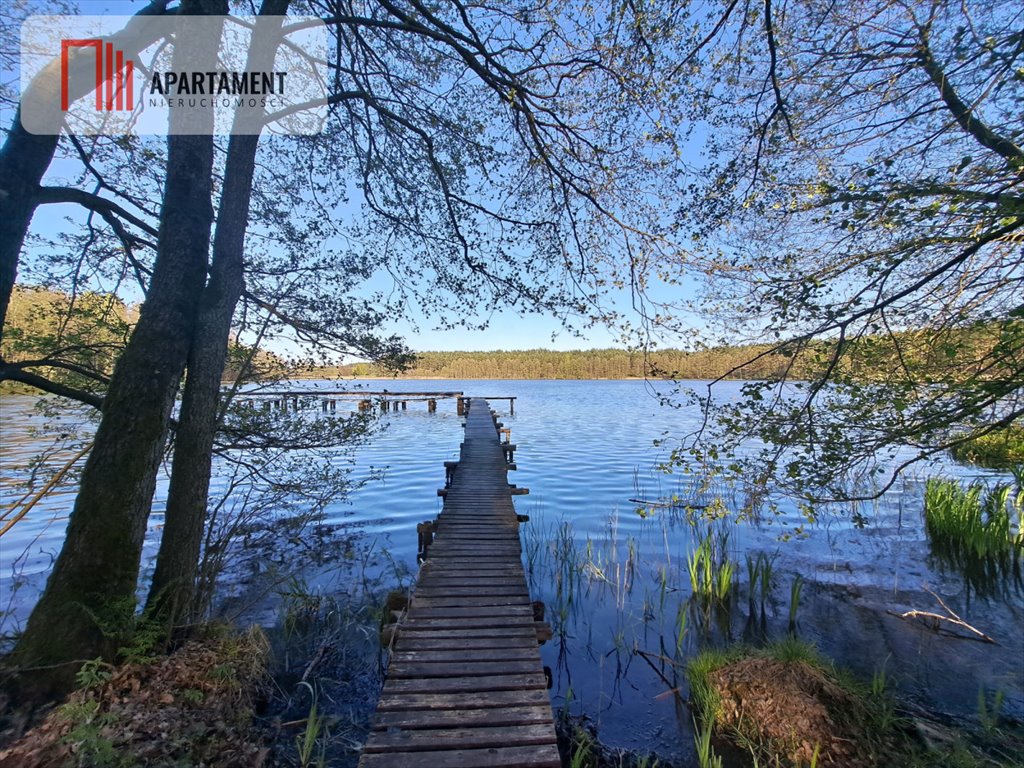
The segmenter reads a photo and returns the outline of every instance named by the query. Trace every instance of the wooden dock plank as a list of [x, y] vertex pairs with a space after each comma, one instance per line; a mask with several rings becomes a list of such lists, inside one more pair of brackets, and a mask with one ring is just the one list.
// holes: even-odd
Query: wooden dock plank
[[424, 723], [433, 728], [445, 726], [466, 727], [541, 724], [549, 722], [552, 715], [550, 705], [546, 702], [538, 705], [505, 705], [485, 708], [467, 709], [447, 709], [439, 711], [421, 710], [411, 710], [380, 713], [374, 725], [375, 729], [382, 730], [393, 728], [414, 729], [424, 727]]
[[417, 710], [435, 710], [443, 720], [443, 712], [461, 709], [473, 709], [529, 707], [550, 707], [547, 691], [541, 688], [525, 689], [482, 691], [451, 691], [440, 693], [422, 693], [408, 692], [390, 693], [386, 691], [382, 694], [377, 707], [378, 714], [385, 712], [403, 712]]
[[450, 660], [446, 662], [416, 662], [393, 659], [388, 670], [389, 679], [414, 678], [418, 679], [437, 678], [451, 678], [457, 675], [465, 677], [479, 677], [514, 674], [528, 674], [536, 670], [539, 665], [539, 659], [518, 660], [507, 659], [481, 662]]
[[363, 768], [560, 768], [561, 764], [556, 746], [552, 745], [508, 746], [482, 749], [429, 752], [400, 752], [364, 754], [359, 764]]
[[381, 733], [374, 734], [374, 739], [363, 748], [366, 753], [395, 751], [400, 750], [437, 752], [439, 744], [443, 744], [446, 751], [486, 747], [498, 747], [511, 744], [520, 745], [540, 745], [553, 743], [553, 735], [549, 724], [524, 724], [507, 726], [484, 726], [468, 728], [393, 728]]

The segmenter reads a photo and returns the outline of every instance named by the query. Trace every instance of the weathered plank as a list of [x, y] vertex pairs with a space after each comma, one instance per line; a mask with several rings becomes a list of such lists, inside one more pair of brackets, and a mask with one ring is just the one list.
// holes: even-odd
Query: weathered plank
[[501, 660], [483, 661], [462, 661], [450, 660], [446, 662], [416, 662], [393, 659], [388, 670], [389, 679], [414, 678], [449, 678], [459, 675], [466, 677], [517, 674], [529, 674], [537, 669], [539, 663], [537, 659], [519, 660], [506, 658]]
[[560, 768], [561, 764], [556, 746], [552, 745], [508, 746], [479, 749], [436, 752], [400, 752], [364, 754], [359, 764], [363, 768]]
[[526, 724], [507, 726], [484, 726], [469, 728], [427, 728], [389, 729], [385, 732], [374, 734], [375, 738], [363, 748], [366, 753], [401, 750], [437, 752], [439, 744], [443, 745], [445, 750], [455, 750], [511, 744], [520, 745], [540, 745], [553, 743], [552, 730], [548, 724]]
[[377, 709], [378, 715], [383, 712], [401, 712], [417, 710], [434, 710], [443, 717], [442, 712], [459, 709], [510, 708], [526, 706], [546, 707], [550, 714], [549, 694], [542, 688], [523, 689], [482, 691], [449, 691], [437, 693], [422, 693], [403, 691], [396, 693], [385, 690], [380, 697]]
[[436, 636], [436, 633], [417, 633], [403, 636], [402, 649], [408, 651], [443, 650], [466, 651], [480, 649], [518, 649], [523, 647], [522, 637], [508, 637], [504, 635], [492, 637], [466, 637], [462, 636], [445, 638]]
[[541, 704], [533, 705], [508, 705], [472, 709], [412, 710], [379, 713], [373, 728], [380, 730], [395, 728], [412, 729], [424, 727], [434, 728], [447, 726], [456, 727], [468, 727], [537, 724], [549, 723], [553, 714], [549, 705], [546, 701]]

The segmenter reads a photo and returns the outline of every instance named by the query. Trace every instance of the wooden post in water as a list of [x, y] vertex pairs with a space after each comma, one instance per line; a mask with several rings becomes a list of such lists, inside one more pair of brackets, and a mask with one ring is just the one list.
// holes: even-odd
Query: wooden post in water
[[437, 406], [437, 401], [434, 399], [428, 399], [428, 413], [432, 413], [436, 412]]
[[457, 415], [460, 416], [466, 415], [467, 409], [465, 401], [463, 397], [457, 397]]

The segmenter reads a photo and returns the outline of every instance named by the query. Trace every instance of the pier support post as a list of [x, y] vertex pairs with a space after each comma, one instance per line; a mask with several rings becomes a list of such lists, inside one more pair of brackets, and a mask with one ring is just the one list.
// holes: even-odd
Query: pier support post
[[428, 413], [432, 413], [436, 412], [437, 406], [437, 401], [434, 399], [429, 399], [427, 404], [428, 406]]

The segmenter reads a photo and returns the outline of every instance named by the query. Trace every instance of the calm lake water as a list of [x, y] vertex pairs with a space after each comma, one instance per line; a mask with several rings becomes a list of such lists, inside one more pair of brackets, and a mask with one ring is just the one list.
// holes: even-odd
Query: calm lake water
[[[804, 579], [797, 610], [797, 632], [838, 662], [867, 677], [882, 667], [905, 701], [931, 711], [966, 717], [976, 714], [979, 689], [1005, 692], [1004, 712], [1024, 719], [1024, 587], [1012, 577], [981, 598], [966, 585], [964, 577], [931, 555], [922, 520], [924, 481], [930, 475], [1009, 480], [1008, 476], [943, 462], [920, 468], [877, 503], [858, 509], [869, 521], [862, 530], [850, 523], [849, 508], [838, 508], [800, 539], [780, 540], [802, 521], [793, 505], [779, 499], [781, 513], [768, 524], [725, 522], [740, 587], [732, 610], [706, 617], [692, 605], [686, 563], [693, 529], [680, 511], [630, 501], [692, 494], [682, 475], [657, 471], [669, 449], [654, 446], [656, 437], [689, 432], [700, 415], [691, 410], [661, 408], [650, 384], [635, 381], [393, 381], [360, 383], [363, 387], [393, 391], [460, 390], [472, 396], [517, 396], [513, 417], [504, 401], [493, 402], [518, 447], [511, 482], [531, 490], [515, 504], [531, 521], [523, 527], [524, 555], [534, 599], [544, 600], [556, 637], [541, 648], [553, 676], [552, 703], [591, 718], [609, 745], [654, 751], [682, 762], [693, 756], [691, 717], [686, 707], [685, 661], [703, 645], [783, 636], [787, 630], [794, 578]], [[353, 524], [397, 562], [415, 571], [416, 524], [434, 517], [442, 507], [435, 489], [444, 485], [443, 461], [457, 458], [462, 432], [453, 401], [441, 401], [432, 415], [421, 401], [388, 416], [389, 426], [354, 456], [357, 477], [384, 468], [383, 474], [328, 510], [326, 523]], [[8, 631], [26, 617], [60, 545], [74, 488], [53, 493], [0, 541], [0, 610], [6, 609], [3, 629]], [[73, 413], [47, 423], [32, 410], [33, 398], [6, 395], [0, 403], [3, 430], [0, 481], [5, 506], [22, 494], [13, 484], [26, 478], [24, 466], [48, 439], [75, 426]], [[929, 589], [967, 622], [995, 637], [999, 646], [942, 636], [891, 615], [912, 609], [942, 611]], [[775, 555], [775, 583], [764, 616], [747, 617], [745, 555]], [[162, 517], [159, 497], [146, 541], [147, 557], [156, 553]], [[299, 382], [297, 389], [337, 388], [335, 382]], [[734, 397], [740, 385], [725, 383], [718, 396]]]

